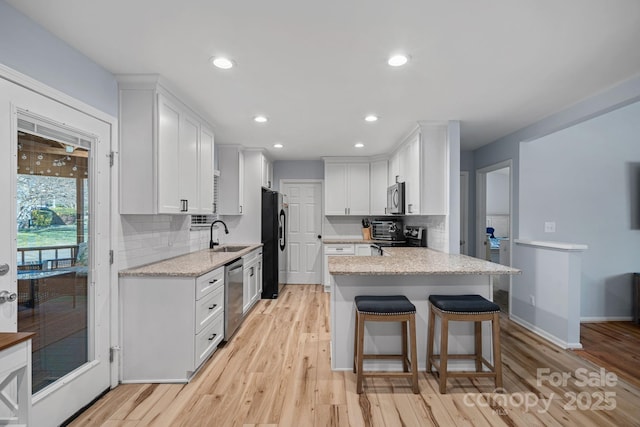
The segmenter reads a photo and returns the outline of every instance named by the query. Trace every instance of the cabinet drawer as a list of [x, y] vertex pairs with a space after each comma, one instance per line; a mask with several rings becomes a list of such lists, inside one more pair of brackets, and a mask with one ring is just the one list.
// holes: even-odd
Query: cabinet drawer
[[199, 333], [214, 317], [223, 312], [224, 308], [224, 286], [220, 286], [212, 292], [196, 302], [196, 333]]
[[197, 278], [196, 281], [196, 300], [200, 299], [211, 292], [219, 286], [222, 286], [224, 282], [224, 267], [221, 267]]
[[195, 336], [195, 358], [194, 363], [196, 368], [202, 364], [207, 358], [217, 347], [217, 346], [222, 340], [224, 336], [224, 316], [221, 312], [207, 327], [205, 327], [201, 332]]

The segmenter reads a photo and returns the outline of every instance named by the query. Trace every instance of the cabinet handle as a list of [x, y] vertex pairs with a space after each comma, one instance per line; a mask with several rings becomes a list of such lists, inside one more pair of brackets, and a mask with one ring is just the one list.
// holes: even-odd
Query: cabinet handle
[[213, 203], [213, 213], [217, 213], [217, 203]]
[[217, 304], [214, 304], [212, 305], [207, 309], [212, 310], [216, 307], [217, 307]]
[[215, 334], [213, 334], [207, 339], [210, 341], [214, 340], [217, 335], [218, 334], [213, 333]]
[[408, 204], [408, 209], [409, 213], [413, 213], [413, 204]]
[[181, 204], [181, 212], [187, 212], [188, 210], [188, 200], [184, 199], [182, 199], [180, 200]]
[[336, 251], [342, 251], [345, 249], [343, 248], [335, 248]]
[[399, 181], [399, 177], [400, 177], [399, 175], [395, 175], [395, 182], [398, 183]]
[[209, 280], [209, 284], [213, 284], [217, 282], [219, 279], [214, 279], [210, 281]]
[[243, 208], [241, 204], [239, 207], [239, 213], [243, 213]]
[[251, 267], [250, 270], [250, 277], [253, 277], [254, 275], [254, 267]]

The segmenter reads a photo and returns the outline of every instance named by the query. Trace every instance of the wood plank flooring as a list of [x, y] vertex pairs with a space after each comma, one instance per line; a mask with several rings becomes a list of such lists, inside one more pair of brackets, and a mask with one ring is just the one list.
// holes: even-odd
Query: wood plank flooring
[[584, 350], [576, 350], [576, 354], [615, 373], [619, 376], [637, 387], [640, 387], [640, 326], [632, 322], [604, 322], [600, 323], [581, 323], [581, 341]]
[[[332, 372], [330, 366], [329, 294], [322, 293], [322, 286], [306, 285], [287, 285], [279, 300], [263, 300], [259, 302], [230, 343], [219, 349], [192, 381], [187, 385], [148, 384], [120, 385], [107, 394], [70, 425], [79, 426], [381, 426], [640, 426], [640, 389], [622, 380], [603, 383], [595, 377], [590, 384], [584, 385], [579, 381], [590, 374], [596, 376], [601, 372], [596, 366], [568, 351], [561, 350], [505, 318], [501, 320], [505, 393], [494, 393], [493, 383], [488, 379], [469, 380], [457, 379], [449, 381], [448, 394], [439, 395], [437, 381], [432, 374], [420, 373], [420, 394], [413, 394], [407, 379], [365, 379], [365, 392], [359, 396], [355, 391], [355, 375], [351, 372]], [[538, 374], [538, 369], [548, 369], [548, 375]], [[566, 378], [565, 385], [561, 381], [563, 372]]]

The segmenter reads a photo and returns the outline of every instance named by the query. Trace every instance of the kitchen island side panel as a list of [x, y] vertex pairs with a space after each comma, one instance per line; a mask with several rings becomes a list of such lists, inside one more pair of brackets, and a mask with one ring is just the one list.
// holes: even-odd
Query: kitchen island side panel
[[[493, 298], [492, 279], [490, 275], [460, 274], [456, 275], [334, 275], [334, 291], [331, 295], [331, 307], [332, 369], [337, 371], [352, 370], [353, 366], [355, 315], [354, 297], [358, 295], [405, 295], [416, 307], [416, 322], [418, 361], [418, 368], [423, 371], [426, 367], [426, 356], [428, 317], [428, 297], [432, 294], [478, 294], [490, 300]], [[367, 322], [365, 329], [365, 352], [396, 354], [401, 347], [401, 324], [397, 322]], [[473, 322], [451, 322], [449, 326], [449, 354], [472, 352], [474, 343]], [[401, 370], [401, 361], [365, 360], [365, 369], [382, 370]], [[491, 328], [489, 322], [483, 322], [483, 356], [492, 362], [491, 339]], [[451, 360], [449, 370], [473, 369], [473, 361]], [[439, 353], [439, 321], [436, 319], [436, 342], [435, 351]]]

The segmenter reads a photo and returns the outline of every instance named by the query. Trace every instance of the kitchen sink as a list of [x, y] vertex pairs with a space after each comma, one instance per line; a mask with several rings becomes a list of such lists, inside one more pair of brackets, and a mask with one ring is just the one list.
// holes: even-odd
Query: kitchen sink
[[231, 246], [220, 246], [213, 249], [211, 250], [214, 252], [236, 252], [241, 251], [249, 247], [250, 246], [233, 246], [229, 245]]

